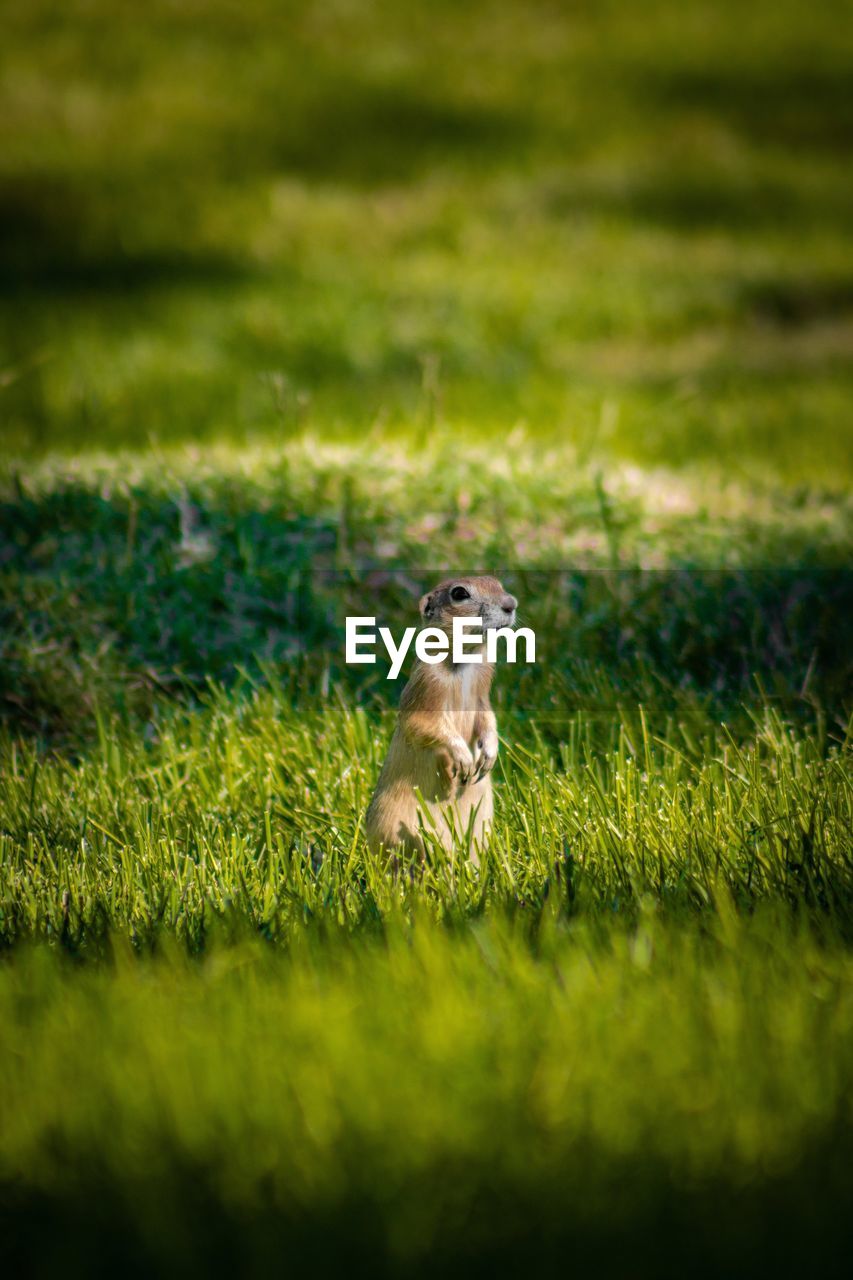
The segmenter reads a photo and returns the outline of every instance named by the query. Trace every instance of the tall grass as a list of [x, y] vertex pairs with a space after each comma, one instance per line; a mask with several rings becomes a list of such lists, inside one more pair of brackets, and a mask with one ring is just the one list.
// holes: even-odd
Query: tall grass
[[388, 721], [378, 730], [362, 708], [335, 694], [315, 699], [309, 712], [269, 690], [256, 693], [235, 710], [221, 694], [207, 709], [166, 717], [153, 744], [102, 723], [99, 745], [79, 761], [45, 757], [27, 743], [7, 744], [0, 794], [3, 938], [45, 936], [76, 947], [116, 928], [145, 944], [172, 930], [198, 948], [215, 918], [236, 919], [269, 937], [285, 940], [310, 917], [349, 929], [425, 903], [437, 919], [474, 917], [499, 904], [537, 916], [547, 902], [568, 919], [582, 912], [635, 914], [648, 899], [665, 909], [713, 908], [720, 893], [748, 909], [765, 900], [810, 906], [849, 926], [853, 797], [848, 739], [827, 743], [820, 726], [795, 731], [767, 707], [748, 743], [709, 727], [701, 743], [658, 736], [641, 711], [603, 748], [580, 714], [568, 725], [556, 757], [537, 736], [535, 722], [526, 721], [526, 740], [506, 743], [498, 773], [498, 830], [478, 872], [463, 858], [434, 849], [415, 879], [390, 877], [386, 860], [369, 855], [360, 825], [388, 738]]

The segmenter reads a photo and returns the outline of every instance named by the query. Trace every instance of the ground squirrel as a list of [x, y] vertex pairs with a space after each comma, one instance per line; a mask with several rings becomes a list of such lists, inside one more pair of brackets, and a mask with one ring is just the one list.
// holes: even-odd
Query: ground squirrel
[[[491, 772], [499, 752], [496, 720], [488, 699], [494, 667], [487, 661], [482, 643], [482, 663], [454, 663], [450, 657], [433, 665], [418, 660], [402, 695], [397, 726], [367, 814], [366, 827], [370, 848], [423, 854], [422, 830], [431, 831], [448, 850], [454, 838], [463, 843], [474, 860], [493, 817]], [[514, 626], [517, 602], [493, 576], [447, 579], [421, 598], [419, 608], [424, 625], [451, 634], [454, 618], [481, 618], [483, 630]], [[468, 652], [478, 651], [469, 638], [466, 645]]]

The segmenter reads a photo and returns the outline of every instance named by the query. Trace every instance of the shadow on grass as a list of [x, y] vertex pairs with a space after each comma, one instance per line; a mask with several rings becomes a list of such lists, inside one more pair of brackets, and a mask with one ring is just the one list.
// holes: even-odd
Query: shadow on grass
[[[190, 285], [210, 288], [241, 283], [255, 274], [245, 261], [178, 246], [178, 236], [170, 236], [168, 244], [146, 250], [129, 247], [126, 234], [139, 220], [134, 205], [152, 201], [145, 182], [107, 184], [104, 180], [86, 182], [50, 175], [11, 176], [0, 179], [0, 298], [73, 296], [93, 294], [112, 297]], [[174, 214], [190, 216], [182, 200]]]
[[498, 159], [510, 159], [526, 139], [528, 127], [522, 116], [480, 104], [453, 102], [446, 91], [438, 95], [406, 82], [377, 82], [340, 74], [320, 92], [303, 101], [289, 101], [279, 95], [253, 121], [247, 137], [239, 137], [226, 153], [225, 165], [244, 175], [247, 168], [297, 174], [315, 181], [343, 183], [357, 188], [412, 181], [436, 166], [451, 162], [481, 167]]
[[265, 660], [282, 664], [330, 637], [330, 621], [311, 594], [312, 583], [306, 569], [315, 557], [335, 546], [335, 530], [329, 522], [298, 514], [222, 508], [202, 510], [183, 493], [159, 497], [143, 493], [107, 498], [88, 489], [70, 487], [37, 500], [25, 498], [0, 506], [0, 560], [5, 586], [0, 599], [3, 714], [10, 715], [25, 729], [48, 734], [66, 732], [76, 721], [88, 719], [101, 698], [144, 714], [154, 694], [200, 691], [209, 679], [232, 680], [238, 668]]
[[555, 217], [587, 216], [621, 218], [632, 223], [643, 222], [687, 232], [719, 228], [728, 232], [818, 230], [835, 233], [845, 230], [853, 216], [853, 192], [840, 185], [830, 191], [813, 187], [805, 180], [794, 187], [791, 183], [740, 169], [734, 173], [716, 168], [710, 163], [698, 168], [694, 159], [678, 167], [678, 171], [641, 168], [597, 181], [580, 174], [558, 185], [546, 198], [546, 209]]
[[[267, 1275], [280, 1271], [282, 1260], [313, 1275], [427, 1276], [566, 1275], [661, 1277], [683, 1276], [687, 1258], [691, 1276], [753, 1276], [760, 1273], [844, 1275], [851, 1241], [847, 1189], [852, 1136], [843, 1121], [835, 1128], [822, 1128], [788, 1169], [739, 1180], [718, 1170], [684, 1179], [654, 1155], [631, 1158], [576, 1146], [566, 1151], [562, 1166], [550, 1158], [546, 1177], [534, 1162], [525, 1170], [509, 1151], [499, 1165], [449, 1157], [443, 1166], [426, 1166], [407, 1177], [342, 1155], [342, 1190], [298, 1204], [276, 1195], [271, 1175], [233, 1204], [217, 1189], [228, 1176], [223, 1169], [188, 1167], [163, 1142], [161, 1168], [155, 1173], [129, 1165], [123, 1173], [102, 1170], [79, 1149], [68, 1153], [65, 1187], [46, 1192], [22, 1183], [0, 1187], [0, 1212], [9, 1263], [18, 1275]], [[410, 1225], [404, 1237], [393, 1226], [403, 1221]]]
[[[234, 184], [245, 185], [255, 179], [291, 176], [358, 189], [411, 182], [438, 165], [459, 163], [477, 168], [496, 157], [513, 155], [527, 134], [519, 116], [484, 106], [453, 102], [405, 83], [382, 83], [340, 74], [314, 87], [310, 93], [279, 80], [257, 91], [255, 105], [230, 126], [211, 123], [209, 134], [193, 149], [176, 147], [160, 157], [156, 168], [130, 146], [108, 166], [74, 176], [56, 171], [8, 173], [0, 178], [0, 296], [15, 296], [24, 291], [50, 294], [98, 292], [109, 294], [158, 288], [175, 284], [235, 283], [252, 273], [244, 261], [188, 250], [201, 211], [232, 195]], [[137, 242], [153, 245], [148, 252], [131, 248]]]
[[[37, 497], [21, 486], [0, 508], [0, 714], [18, 731], [47, 738], [88, 737], [98, 706], [146, 718], [158, 696], [195, 697], [211, 680], [229, 684], [241, 670], [289, 669], [311, 674], [327, 669], [355, 690], [380, 687], [383, 699], [397, 696], [380, 646], [378, 666], [349, 668], [343, 662], [345, 616], [367, 614], [397, 631], [417, 621], [417, 597], [438, 579], [466, 570], [463, 565], [397, 568], [378, 562], [378, 548], [388, 531], [370, 507], [351, 495], [337, 511], [319, 494], [310, 509], [291, 492], [283, 473], [280, 488], [255, 499], [223, 479], [215, 491], [94, 490], [74, 483]], [[853, 572], [805, 564], [793, 569], [567, 570], [480, 566], [501, 576], [523, 600], [522, 622], [538, 632], [537, 664], [501, 674], [502, 696], [560, 732], [575, 710], [642, 701], [667, 713], [688, 698], [722, 716], [759, 696], [759, 685], [782, 706], [804, 704], [842, 711], [853, 675], [849, 625], [853, 610]]]
[[794, 279], [763, 277], [744, 283], [740, 289], [741, 300], [747, 311], [760, 320], [765, 320], [784, 328], [796, 329], [818, 322], [843, 318], [853, 314], [853, 278], [828, 280], [805, 277]]
[[722, 64], [689, 71], [656, 68], [654, 77], [646, 81], [640, 91], [646, 99], [677, 115], [688, 112], [722, 122], [753, 143], [784, 147], [797, 152], [826, 152], [841, 156], [853, 152], [853, 98], [850, 93], [849, 67], [819, 66], [761, 65], [752, 60], [747, 64]]

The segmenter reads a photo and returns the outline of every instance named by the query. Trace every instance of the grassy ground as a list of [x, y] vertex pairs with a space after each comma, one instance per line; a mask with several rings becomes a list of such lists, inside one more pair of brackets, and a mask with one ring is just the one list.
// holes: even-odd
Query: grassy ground
[[[28, 1273], [264, 1272], [285, 1265], [387, 1274], [503, 1270], [647, 1275], [841, 1271], [846, 1250], [853, 1084], [850, 488], [853, 309], [850, 67], [853, 31], [845, 5], [691, 3], [294, 5], [43, 3], [4, 7], [0, 145], [0, 1216], [13, 1262]], [[345, 668], [341, 626], [347, 612], [409, 622], [418, 592], [450, 571], [498, 571], [539, 636], [539, 663], [500, 671], [496, 838], [480, 870], [435, 853], [420, 878], [392, 881], [362, 843], [362, 817], [391, 730], [398, 691], [379, 668]]]

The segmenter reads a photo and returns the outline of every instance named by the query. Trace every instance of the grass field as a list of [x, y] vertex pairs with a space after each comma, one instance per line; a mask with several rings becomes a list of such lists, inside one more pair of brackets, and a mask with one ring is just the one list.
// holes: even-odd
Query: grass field
[[[202, 2], [3, 4], [0, 104], [0, 1223], [15, 1274], [512, 1273], [634, 1276], [844, 1273], [853, 1152], [853, 780], [851, 774], [853, 379], [853, 21], [846, 3], [513, 3]], [[363, 843], [363, 814], [389, 739], [402, 680], [343, 664], [343, 618], [350, 612], [410, 623], [419, 592], [450, 572], [498, 572], [538, 634], [538, 664], [500, 670], [496, 834], [480, 868], [434, 851], [420, 876], [393, 879]]]

